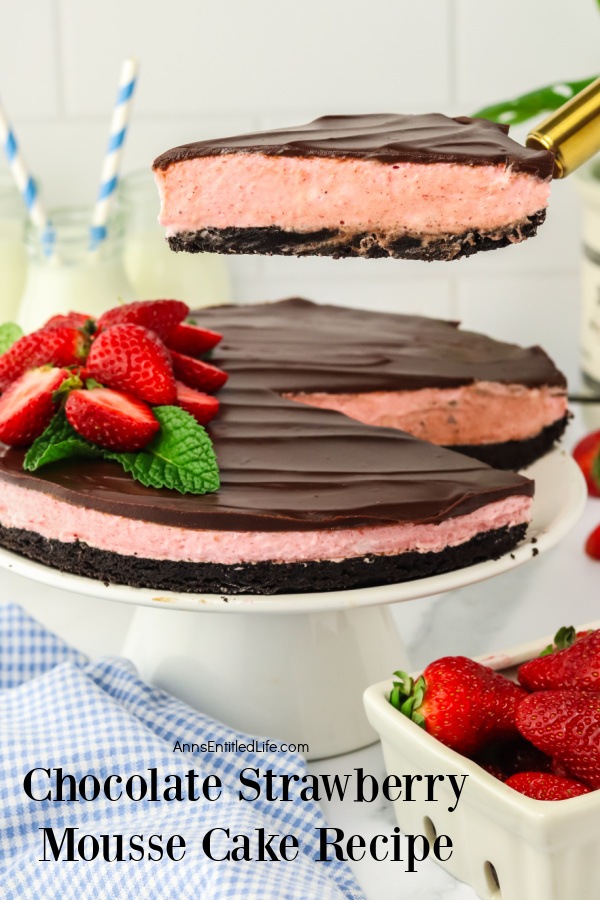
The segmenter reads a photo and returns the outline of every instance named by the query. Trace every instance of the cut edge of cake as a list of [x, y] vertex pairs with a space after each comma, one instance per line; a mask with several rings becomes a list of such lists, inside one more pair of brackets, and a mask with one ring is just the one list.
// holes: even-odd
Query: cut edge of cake
[[155, 160], [154, 169], [161, 199], [161, 219], [171, 248], [176, 251], [280, 255], [450, 260], [519, 242], [534, 235], [545, 217], [553, 166], [552, 153], [525, 148], [508, 137], [508, 127], [484, 120], [432, 115], [381, 115], [323, 117], [303, 126], [190, 144], [167, 151]]

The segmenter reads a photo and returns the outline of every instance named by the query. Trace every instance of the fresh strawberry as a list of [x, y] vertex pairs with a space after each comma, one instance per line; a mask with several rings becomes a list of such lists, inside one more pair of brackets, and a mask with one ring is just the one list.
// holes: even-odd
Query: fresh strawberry
[[587, 537], [585, 545], [585, 551], [588, 556], [595, 560], [600, 560], [600, 525], [598, 525]]
[[154, 332], [136, 324], [115, 325], [100, 333], [93, 342], [86, 364], [88, 374], [107, 387], [123, 390], [151, 404], [170, 404], [176, 401], [176, 388], [172, 365], [167, 351], [162, 342]]
[[600, 629], [583, 635], [570, 646], [552, 653], [529, 660], [518, 668], [518, 680], [523, 687], [530, 691], [538, 691], [566, 689], [585, 691], [600, 691]]
[[18, 339], [4, 354], [0, 355], [0, 391], [3, 391], [29, 368], [35, 368], [45, 365], [65, 366], [74, 365], [85, 359], [89, 346], [89, 339], [78, 328], [63, 325], [33, 332]]
[[190, 388], [181, 382], [176, 381], [177, 393], [177, 398], [176, 403], [183, 409], [190, 413], [196, 419], [199, 424], [205, 425], [212, 420], [218, 411], [219, 407], [219, 401], [214, 397]]
[[54, 399], [54, 393], [70, 374], [66, 369], [45, 367], [28, 370], [10, 385], [0, 398], [0, 440], [10, 446], [28, 446], [45, 430], [55, 412], [57, 404]]
[[170, 349], [192, 357], [199, 357], [216, 346], [222, 339], [222, 335], [216, 332], [198, 327], [198, 326], [182, 322], [171, 332], [165, 340], [166, 345]]
[[587, 483], [588, 492], [590, 496], [600, 497], [600, 486], [593, 476], [593, 466], [600, 452], [600, 429], [587, 435], [578, 442], [573, 451], [573, 457], [580, 467]]
[[591, 789], [587, 786], [578, 781], [544, 772], [531, 771], [533, 772], [520, 772], [508, 778], [505, 783], [520, 793], [534, 799], [552, 801], [567, 799], [589, 793]]
[[516, 723], [521, 734], [546, 754], [556, 759], [570, 775], [595, 788], [600, 788], [600, 692], [586, 692], [571, 690], [539, 691], [529, 695], [519, 704], [516, 714]]
[[390, 703], [447, 746], [465, 755], [473, 755], [492, 740], [507, 738], [518, 735], [514, 720], [516, 708], [526, 695], [524, 690], [490, 668], [465, 657], [443, 657], [430, 664], [415, 683], [405, 673], [395, 672], [398, 678], [390, 695]]
[[188, 386], [205, 392], [212, 393], [224, 385], [228, 377], [227, 373], [217, 367], [210, 364], [173, 351], [170, 352], [173, 368], [176, 378]]
[[75, 390], [70, 393], [65, 405], [65, 414], [72, 427], [84, 438], [106, 449], [128, 452], [139, 450], [146, 446], [160, 427], [149, 406], [135, 397], [122, 392], [105, 388], [97, 388], [90, 390]]
[[46, 329], [65, 325], [77, 328], [84, 328], [90, 322], [94, 322], [94, 318], [90, 315], [71, 311], [66, 314], [59, 314], [51, 317], [42, 327], [42, 329]]
[[111, 309], [100, 316], [97, 325], [98, 331], [101, 332], [115, 325], [122, 324], [133, 324], [141, 326], [152, 331], [164, 340], [173, 330], [189, 313], [189, 307], [181, 301], [168, 299], [136, 301]]

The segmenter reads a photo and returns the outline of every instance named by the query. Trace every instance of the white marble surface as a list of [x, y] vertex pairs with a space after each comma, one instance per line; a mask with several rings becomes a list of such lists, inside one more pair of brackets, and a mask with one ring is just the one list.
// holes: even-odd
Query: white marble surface
[[[437, 657], [449, 654], [477, 655], [517, 644], [554, 631], [560, 624], [581, 623], [600, 617], [600, 564], [587, 559], [583, 552], [585, 537], [600, 520], [600, 500], [589, 500], [580, 522], [559, 546], [522, 567], [497, 579], [449, 593], [393, 606], [393, 615], [416, 668]], [[119, 653], [133, 609], [125, 605], [81, 597], [39, 585], [3, 570], [0, 574], [0, 602], [18, 602], [49, 627], [91, 656]], [[364, 861], [353, 865], [368, 900], [473, 900], [475, 893], [430, 862], [420, 863], [415, 873], [407, 873], [403, 863]], [[389, 834], [395, 825], [392, 807], [387, 802], [359, 803], [347, 800], [323, 803], [323, 808], [330, 825], [342, 828], [346, 834], [360, 833], [367, 839], [376, 834]], [[379, 744], [358, 752], [309, 764], [313, 773], [348, 774], [359, 766], [380, 779], [385, 773]], [[569, 448], [587, 426], [578, 413], [565, 443]]]

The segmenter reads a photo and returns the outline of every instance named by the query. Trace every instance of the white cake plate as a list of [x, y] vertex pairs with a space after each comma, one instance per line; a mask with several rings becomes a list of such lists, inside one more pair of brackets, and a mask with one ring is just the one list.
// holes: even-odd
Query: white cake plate
[[362, 692], [369, 685], [388, 677], [395, 669], [411, 667], [387, 605], [442, 593], [500, 575], [550, 549], [574, 526], [582, 512], [588, 492], [578, 466], [566, 452], [557, 449], [530, 467], [525, 473], [537, 481], [532, 522], [524, 540], [511, 554], [466, 568], [410, 582], [349, 591], [268, 596], [186, 594], [106, 584], [80, 576], [66, 574], [0, 548], [0, 566], [41, 583], [79, 594], [133, 604], [137, 606], [123, 649], [145, 679], [237, 729], [297, 744], [308, 744], [308, 758], [321, 758], [357, 749], [377, 740], [363, 713]]

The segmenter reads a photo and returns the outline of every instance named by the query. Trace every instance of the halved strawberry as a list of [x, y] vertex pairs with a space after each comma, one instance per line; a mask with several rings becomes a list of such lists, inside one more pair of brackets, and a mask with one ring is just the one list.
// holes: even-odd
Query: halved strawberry
[[600, 524], [588, 535], [585, 545], [585, 551], [588, 556], [595, 560], [600, 560]]
[[563, 777], [546, 772], [526, 771], [513, 774], [504, 783], [524, 795], [534, 799], [548, 801], [556, 801], [582, 795], [590, 792], [590, 788], [580, 782], [570, 778]]
[[600, 429], [587, 435], [578, 442], [573, 451], [573, 457], [580, 467], [585, 478], [588, 490], [588, 495], [596, 497], [600, 497], [600, 487], [592, 475], [593, 465], [600, 452]]
[[228, 374], [219, 368], [201, 360], [198, 360], [171, 350], [171, 361], [176, 378], [188, 386], [209, 393], [214, 392], [224, 385], [228, 378]]
[[0, 440], [10, 446], [28, 446], [43, 432], [48, 425], [58, 405], [53, 398], [55, 392], [70, 374], [67, 370], [60, 368], [45, 367], [28, 370], [12, 383], [0, 398]]
[[171, 332], [165, 340], [166, 346], [170, 349], [192, 357], [199, 357], [216, 346], [222, 339], [222, 335], [216, 332], [193, 325], [188, 323], [182, 322]]
[[158, 300], [135, 301], [112, 309], [101, 315], [97, 323], [98, 331], [101, 332], [117, 324], [135, 324], [151, 330], [162, 339], [166, 338], [173, 330], [189, 313], [189, 307], [181, 301], [169, 299], [160, 299]]
[[98, 335], [92, 345], [86, 364], [87, 373], [92, 377], [108, 387], [124, 390], [149, 403], [158, 405], [175, 403], [176, 397], [175, 379], [169, 354], [162, 342], [155, 333], [141, 326], [132, 324], [122, 324], [112, 326]]
[[39, 367], [48, 364], [58, 366], [75, 365], [86, 357], [89, 346], [89, 339], [78, 328], [63, 325], [33, 332], [20, 338], [4, 354], [0, 355], [0, 391], [4, 391], [9, 385], [23, 374], [27, 369]]
[[97, 388], [92, 390], [75, 390], [70, 393], [65, 406], [65, 414], [72, 427], [84, 438], [104, 448], [116, 451], [127, 452], [139, 450], [146, 446], [160, 427], [149, 406], [135, 397], [125, 393], [107, 388]]
[[207, 394], [195, 390], [178, 381], [176, 382], [177, 392], [177, 405], [191, 414], [197, 421], [200, 425], [205, 425], [212, 420], [218, 411], [219, 407], [219, 401], [214, 397]]

